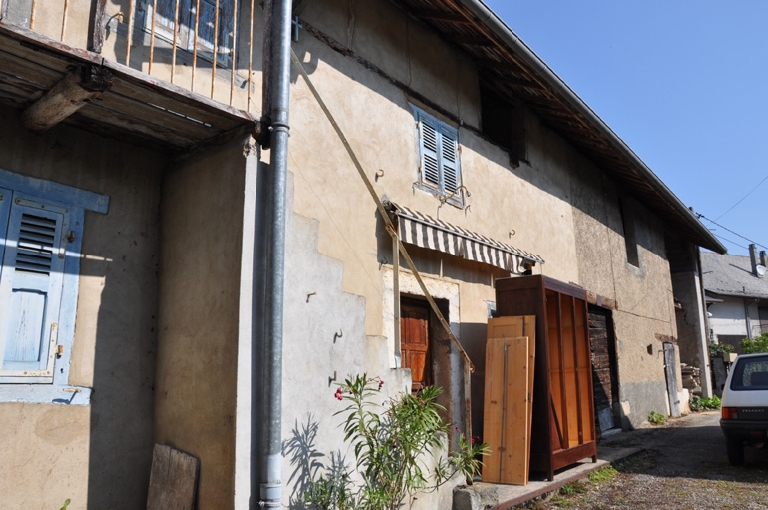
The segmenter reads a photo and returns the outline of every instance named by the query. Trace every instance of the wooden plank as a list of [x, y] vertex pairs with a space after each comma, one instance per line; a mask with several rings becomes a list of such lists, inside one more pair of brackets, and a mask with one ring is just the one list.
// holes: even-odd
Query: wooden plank
[[674, 344], [670, 342], [664, 342], [663, 345], [665, 365], [665, 371], [668, 395], [670, 407], [670, 415], [674, 417], [680, 416], [680, 403], [677, 390], [677, 380], [675, 367]]
[[528, 457], [526, 452], [529, 442], [529, 432], [527, 428], [528, 418], [527, 410], [528, 406], [528, 337], [517, 337], [502, 340], [505, 344], [506, 384], [505, 392], [506, 408], [506, 414], [504, 431], [501, 473], [501, 482], [519, 485], [527, 485], [528, 465], [526, 461]]
[[131, 97], [109, 91], [101, 96], [98, 102], [99, 106], [115, 111], [128, 112], [133, 116], [160, 127], [170, 129], [195, 140], [200, 141], [217, 136], [223, 132], [218, 126], [209, 126], [201, 123], [135, 99]]
[[157, 140], [162, 140], [166, 143], [181, 148], [185, 148], [194, 144], [195, 140], [182, 136], [175, 132], [158, 125], [149, 124], [143, 119], [137, 118], [125, 113], [105, 108], [94, 102], [79, 110], [76, 115], [93, 121], [94, 123], [113, 127], [128, 131], [135, 133], [139, 133], [149, 138]]
[[243, 111], [216, 101], [197, 93], [143, 73], [121, 64], [107, 60], [103, 63], [121, 79], [117, 79], [113, 91], [155, 104], [162, 107], [219, 127], [224, 130], [231, 129], [245, 122], [255, 122], [255, 118]]
[[96, 53], [101, 53], [105, 36], [106, 6], [106, 0], [96, 0], [92, 5], [92, 19], [89, 27], [88, 42], [88, 49]]
[[23, 58], [15, 54], [0, 50], [0, 69], [3, 75], [14, 76], [25, 81], [38, 84], [43, 88], [48, 89], [61, 80], [66, 75], [66, 68], [64, 73], [57, 70], [53, 70], [45, 66]]
[[79, 63], [89, 63], [99, 65], [103, 63], [103, 58], [98, 54], [82, 49], [70, 46], [60, 41], [53, 39], [33, 30], [9, 23], [0, 22], [0, 47], [7, 51], [11, 51], [22, 56], [26, 55], [30, 60], [42, 62], [51, 69], [65, 69], [68, 64]]
[[484, 482], [497, 483], [501, 481], [501, 459], [503, 434], [504, 400], [504, 342], [493, 339], [492, 327], [489, 322], [489, 339], [486, 346], [486, 366], [484, 408], [484, 442], [488, 444], [492, 453], [483, 460], [482, 478]]
[[484, 441], [489, 444], [492, 454], [484, 460], [483, 480], [487, 482], [506, 483], [525, 485], [528, 479], [530, 459], [530, 438], [532, 418], [532, 404], [533, 368], [535, 360], [535, 316], [506, 316], [489, 320], [486, 354], [486, 382], [484, 424]]
[[147, 504], [147, 510], [191, 510], [195, 509], [197, 480], [199, 472], [199, 459], [166, 445], [155, 444], [154, 448]]

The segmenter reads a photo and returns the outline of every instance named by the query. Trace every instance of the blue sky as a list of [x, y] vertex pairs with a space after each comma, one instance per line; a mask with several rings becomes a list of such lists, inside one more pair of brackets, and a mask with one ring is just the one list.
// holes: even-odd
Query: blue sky
[[601, 117], [685, 204], [721, 226], [702, 219], [732, 254], [748, 254], [746, 237], [758, 244], [758, 249], [768, 251], [768, 61], [768, 1], [653, 0], [623, 1], [595, 0], [485, 0], [519, 37]]

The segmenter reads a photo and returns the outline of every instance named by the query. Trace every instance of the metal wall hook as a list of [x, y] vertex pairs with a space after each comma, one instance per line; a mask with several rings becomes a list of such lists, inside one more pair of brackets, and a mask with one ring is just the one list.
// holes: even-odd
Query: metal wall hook
[[335, 343], [337, 339], [342, 337], [343, 335], [343, 331], [341, 328], [338, 333], [334, 333], [334, 340], [333, 338], [334, 343]]

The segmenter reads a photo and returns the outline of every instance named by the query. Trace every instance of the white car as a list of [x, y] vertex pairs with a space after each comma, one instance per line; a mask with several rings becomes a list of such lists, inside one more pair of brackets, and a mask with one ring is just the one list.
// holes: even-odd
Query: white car
[[768, 430], [768, 353], [739, 355], [731, 368], [723, 392], [721, 403], [721, 430], [725, 434], [728, 460], [732, 466], [744, 464], [744, 445], [764, 447], [767, 439], [766, 434]]

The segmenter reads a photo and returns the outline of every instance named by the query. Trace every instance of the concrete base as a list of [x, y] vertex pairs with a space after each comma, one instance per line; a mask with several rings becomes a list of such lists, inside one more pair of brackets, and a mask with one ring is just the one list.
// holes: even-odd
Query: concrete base
[[620, 448], [598, 447], [598, 461], [592, 464], [591, 459], [585, 459], [570, 467], [557, 472], [553, 481], [541, 480], [529, 480], [529, 484], [522, 486], [484, 483], [480, 482], [470, 486], [457, 487], [454, 492], [453, 510], [507, 510], [523, 504], [545, 494], [559, 490], [563, 485], [586, 477], [590, 472], [618, 461], [640, 452], [643, 448]]

